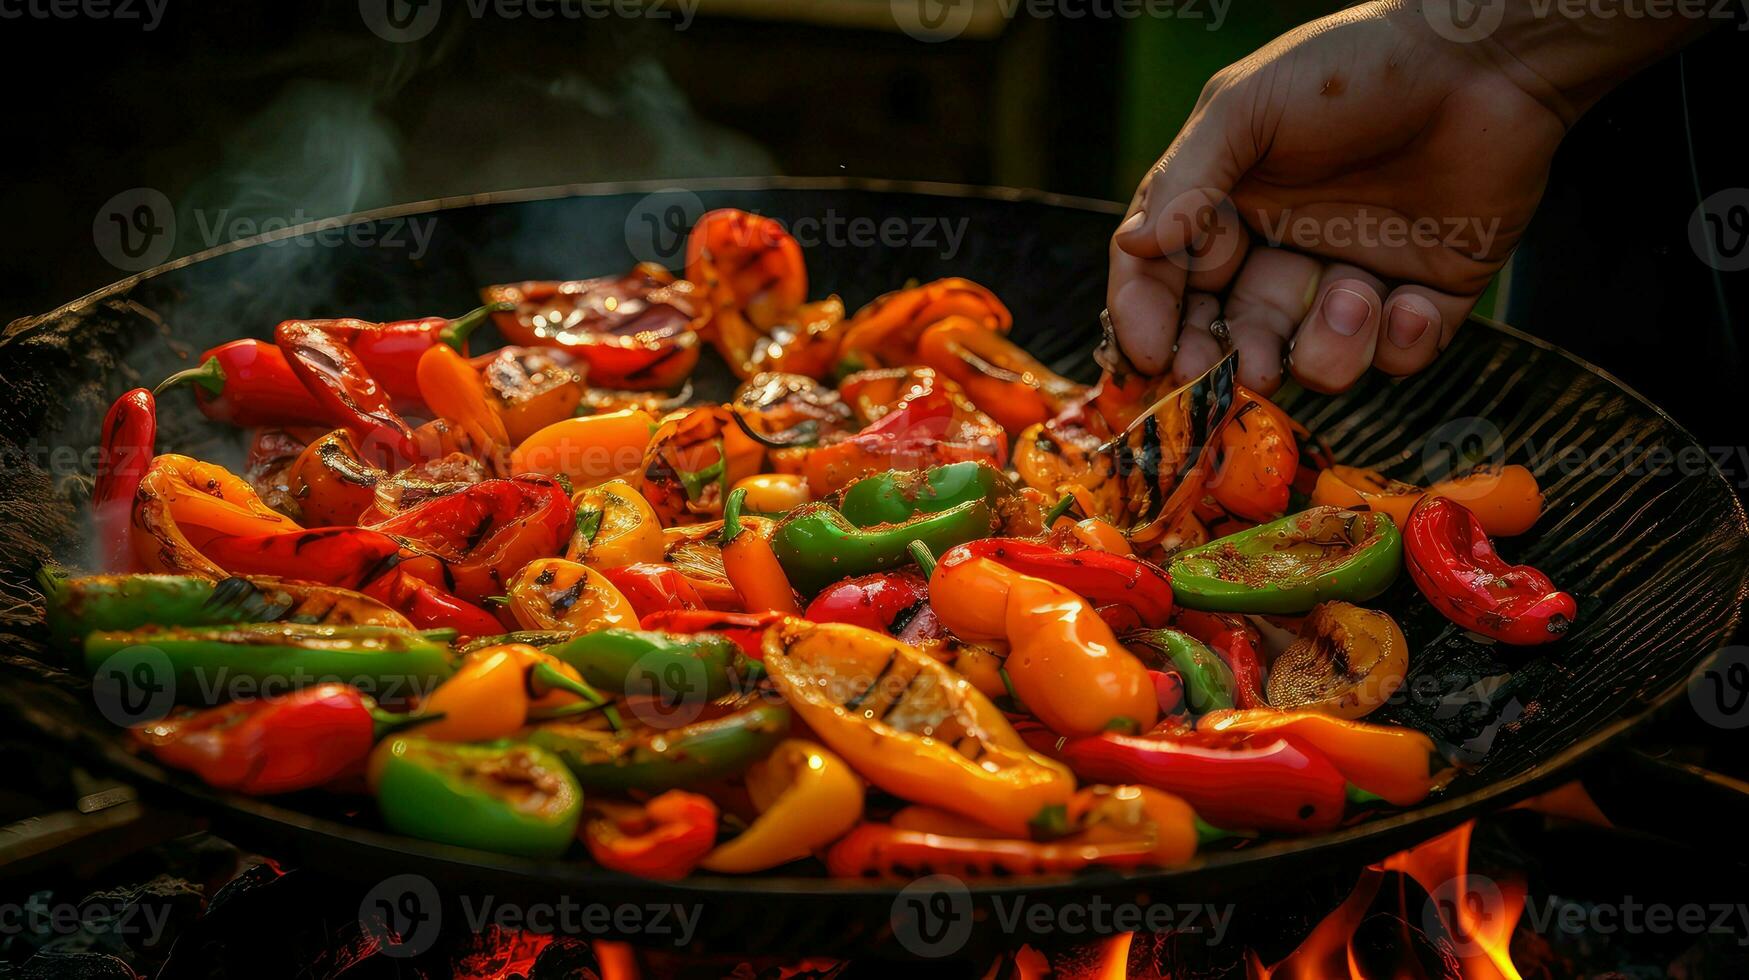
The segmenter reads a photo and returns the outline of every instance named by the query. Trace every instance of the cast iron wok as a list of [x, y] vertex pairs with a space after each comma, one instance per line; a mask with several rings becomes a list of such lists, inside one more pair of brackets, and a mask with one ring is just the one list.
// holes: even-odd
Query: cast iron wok
[[[1008, 191], [859, 182], [760, 181], [665, 189], [656, 185], [591, 186], [450, 200], [365, 214], [213, 250], [133, 277], [47, 314], [13, 323], [0, 343], [0, 372], [12, 401], [0, 423], [8, 464], [0, 476], [0, 621], [7, 658], [0, 693], [9, 715], [238, 833], [268, 840], [302, 864], [364, 881], [414, 871], [459, 892], [536, 900], [555, 894], [702, 903], [701, 944], [846, 951], [890, 943], [896, 886], [792, 874], [659, 883], [626, 879], [580, 863], [537, 862], [456, 849], [392, 835], [319, 799], [257, 800], [215, 792], [128, 753], [120, 734], [97, 715], [88, 690], [42, 645], [30, 576], [43, 559], [79, 560], [79, 466], [55, 447], [89, 448], [106, 404], [125, 388], [154, 382], [214, 341], [269, 333], [280, 318], [347, 314], [382, 320], [471, 308], [482, 284], [533, 278], [578, 278], [623, 270], [638, 257], [679, 265], [681, 235], [702, 208], [735, 206], [779, 217], [802, 237], [815, 297], [837, 291], [851, 308], [905, 282], [958, 274], [991, 286], [1016, 313], [1014, 338], [1067, 374], [1090, 380], [1113, 205]], [[1542, 788], [1682, 692], [1693, 671], [1732, 637], [1749, 584], [1749, 533], [1737, 498], [1680, 425], [1602, 372], [1511, 328], [1477, 321], [1464, 328], [1433, 369], [1406, 381], [1371, 376], [1343, 396], [1290, 395], [1286, 407], [1332, 446], [1338, 459], [1418, 481], [1464, 457], [1527, 463], [1547, 490], [1548, 510], [1534, 531], [1505, 545], [1507, 558], [1537, 564], [1581, 599], [1581, 618], [1562, 642], [1526, 651], [1487, 645], [1447, 624], [1403, 582], [1384, 599], [1410, 637], [1414, 675], [1404, 695], [1374, 717], [1421, 727], [1468, 767], [1426, 805], [1311, 838], [1264, 841], [1167, 871], [979, 884], [960, 897], [987, 924], [991, 897], [1023, 895], [1039, 904], [1200, 899], [1293, 875], [1371, 860]], [[159, 447], [236, 462], [239, 436], [204, 422], [185, 395], [165, 398]]]

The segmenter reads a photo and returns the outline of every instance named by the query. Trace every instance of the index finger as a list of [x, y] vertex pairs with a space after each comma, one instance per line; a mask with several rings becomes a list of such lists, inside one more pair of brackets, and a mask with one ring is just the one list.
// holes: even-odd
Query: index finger
[[1152, 375], [1164, 373], [1170, 366], [1182, 318], [1187, 272], [1183, 266], [1166, 258], [1140, 258], [1121, 249], [1114, 242], [1110, 247], [1110, 272], [1108, 281], [1107, 304], [1116, 338], [1124, 353], [1141, 373]]

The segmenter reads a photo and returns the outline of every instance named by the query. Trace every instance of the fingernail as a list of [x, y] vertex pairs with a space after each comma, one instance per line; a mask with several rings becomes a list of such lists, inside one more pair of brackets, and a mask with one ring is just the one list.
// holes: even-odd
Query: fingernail
[[1431, 324], [1428, 317], [1405, 304], [1400, 303], [1391, 310], [1387, 334], [1392, 343], [1399, 348], [1409, 348], [1423, 336]]
[[1134, 231], [1140, 228], [1146, 221], [1146, 211], [1138, 210], [1123, 221], [1117, 230], [1118, 234], [1126, 234]]
[[1322, 307], [1323, 318], [1332, 330], [1342, 336], [1353, 336], [1361, 330], [1371, 312], [1371, 307], [1366, 298], [1352, 289], [1339, 287], [1333, 289], [1326, 295]]

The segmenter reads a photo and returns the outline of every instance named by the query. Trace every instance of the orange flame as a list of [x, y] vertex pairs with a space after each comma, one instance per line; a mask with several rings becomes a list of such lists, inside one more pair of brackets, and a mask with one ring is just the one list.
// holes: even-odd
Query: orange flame
[[1401, 909], [1405, 921], [1425, 923], [1432, 932], [1442, 927], [1465, 980], [1522, 980], [1508, 949], [1523, 908], [1527, 889], [1522, 879], [1499, 881], [1469, 873], [1469, 846], [1474, 827], [1473, 821], [1365, 869], [1350, 896], [1323, 920], [1286, 959], [1272, 967], [1265, 966], [1254, 953], [1248, 953], [1248, 976], [1254, 980], [1313, 980], [1344, 976], [1365, 980], [1353, 944], [1354, 937], [1377, 896], [1386, 871], [1397, 871], [1415, 880], [1431, 896], [1425, 909]]

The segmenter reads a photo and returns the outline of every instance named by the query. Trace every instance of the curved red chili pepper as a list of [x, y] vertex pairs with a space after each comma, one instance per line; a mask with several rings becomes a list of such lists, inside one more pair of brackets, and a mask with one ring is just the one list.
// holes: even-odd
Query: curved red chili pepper
[[1133, 609], [1145, 627], [1158, 627], [1167, 624], [1173, 609], [1173, 592], [1167, 573], [1146, 560], [1090, 549], [1065, 553], [1042, 543], [1014, 539], [990, 538], [955, 546], [939, 559], [939, 566], [947, 569], [975, 558], [986, 558], [1026, 575], [1046, 579], [1077, 592], [1096, 606], [1115, 604]]
[[696, 589], [680, 572], [668, 565], [652, 563], [635, 563], [603, 570], [601, 574], [624, 595], [640, 618], [659, 612], [675, 610], [704, 610], [706, 606]]
[[489, 314], [513, 309], [510, 303], [495, 303], [477, 308], [457, 318], [431, 317], [379, 323], [353, 318], [325, 320], [295, 321], [299, 326], [321, 330], [351, 348], [367, 373], [384, 389], [396, 404], [415, 406], [424, 404], [417, 381], [417, 363], [426, 351], [438, 343], [448, 344], [464, 354], [467, 337], [487, 319]]
[[641, 806], [616, 803], [596, 803], [602, 814], [586, 821], [582, 835], [592, 857], [604, 867], [652, 879], [675, 879], [683, 877], [714, 847], [718, 826], [718, 808], [708, 797], [679, 790], [668, 790]]
[[134, 730], [135, 738], [161, 763], [191, 772], [214, 787], [256, 795], [275, 794], [318, 787], [358, 771], [377, 739], [379, 723], [385, 720], [368, 697], [348, 685], [328, 682], [283, 696], [234, 702], [186, 716], [168, 718]]
[[1436, 608], [1457, 625], [1512, 645], [1533, 645], [1552, 641], [1564, 635], [1577, 615], [1577, 604], [1572, 596], [1559, 590], [1547, 575], [1528, 565], [1510, 565], [1501, 559], [1472, 511], [1448, 498], [1430, 496], [1414, 507], [1404, 530], [1405, 561], [1413, 581]]
[[929, 602], [928, 581], [914, 571], [903, 571], [871, 574], [843, 580], [828, 587], [814, 598], [802, 615], [810, 621], [847, 623], [912, 641], [941, 635], [941, 629]]
[[1300, 833], [1325, 832], [1341, 823], [1346, 802], [1346, 780], [1330, 761], [1310, 746], [1289, 737], [1218, 732], [1157, 731], [1141, 737], [1112, 733], [1059, 740], [1046, 729], [1029, 727], [1021, 732], [1033, 747], [1059, 758], [1080, 778], [1118, 784], [1141, 784], [1179, 795], [1210, 823], [1223, 828]]
[[1263, 670], [1258, 648], [1260, 636], [1257, 630], [1240, 616], [1181, 608], [1175, 611], [1171, 624], [1214, 650], [1225, 662], [1233, 676], [1235, 704], [1239, 709], [1269, 707], [1263, 695]]
[[455, 629], [462, 637], [495, 635], [503, 631], [504, 625], [490, 612], [448, 593], [439, 587], [396, 568], [358, 590], [403, 613], [416, 629]]
[[345, 420], [320, 404], [293, 371], [285, 353], [271, 343], [247, 339], [226, 343], [204, 352], [199, 365], [169, 376], [153, 390], [156, 395], [181, 384], [192, 384], [198, 409], [209, 419], [246, 427], [263, 426], [337, 425]]
[[358, 354], [340, 337], [328, 331], [320, 323], [308, 321], [284, 321], [276, 327], [275, 338], [292, 371], [323, 409], [351, 430], [365, 458], [389, 468], [419, 457], [409, 426], [394, 410], [389, 392], [368, 372]]
[[141, 481], [151, 464], [155, 452], [156, 420], [154, 395], [143, 387], [122, 394], [113, 404], [104, 418], [92, 497], [92, 505], [105, 568], [117, 572], [132, 571], [136, 565], [130, 541], [133, 503]]
[[201, 546], [202, 554], [232, 575], [266, 575], [355, 589], [378, 578], [409, 554], [401, 542], [379, 531], [342, 526], [244, 536], [229, 535], [212, 538]]
[[673, 610], [653, 613], [642, 617], [640, 623], [642, 629], [686, 634], [705, 632], [721, 633], [737, 644], [751, 658], [761, 661], [763, 654], [763, 637], [766, 629], [785, 615], [774, 611], [756, 613], [726, 612], [711, 610]]

